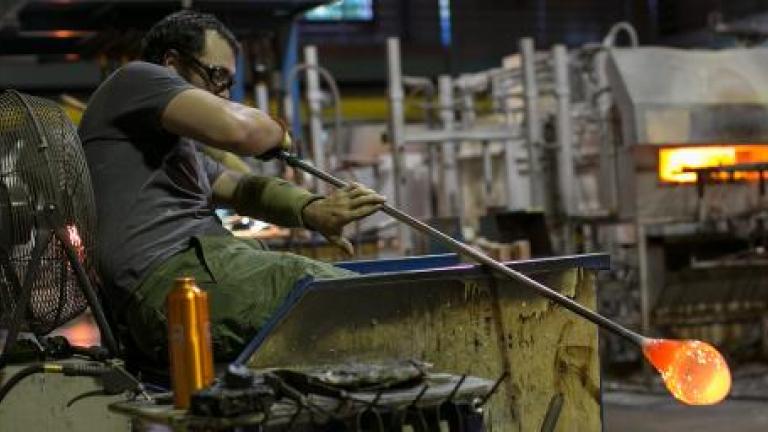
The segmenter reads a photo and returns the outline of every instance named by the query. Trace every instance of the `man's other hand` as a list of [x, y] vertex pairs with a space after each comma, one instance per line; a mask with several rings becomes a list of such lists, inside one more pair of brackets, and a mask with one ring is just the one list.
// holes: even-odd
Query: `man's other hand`
[[350, 256], [355, 252], [352, 245], [342, 234], [344, 226], [349, 223], [365, 217], [377, 211], [386, 200], [386, 198], [358, 183], [353, 183], [344, 188], [335, 190], [326, 197], [313, 201], [305, 207], [302, 214], [305, 226], [322, 234], [328, 241], [337, 246]]

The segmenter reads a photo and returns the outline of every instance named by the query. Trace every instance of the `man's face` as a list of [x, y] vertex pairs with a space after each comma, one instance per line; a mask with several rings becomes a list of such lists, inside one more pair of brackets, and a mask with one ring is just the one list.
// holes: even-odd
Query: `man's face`
[[230, 98], [230, 86], [234, 77], [236, 65], [235, 54], [226, 40], [213, 30], [207, 30], [205, 36], [205, 43], [202, 55], [192, 58], [186, 53], [180, 53], [179, 60], [181, 67], [177, 69], [182, 76], [193, 85], [225, 98]]

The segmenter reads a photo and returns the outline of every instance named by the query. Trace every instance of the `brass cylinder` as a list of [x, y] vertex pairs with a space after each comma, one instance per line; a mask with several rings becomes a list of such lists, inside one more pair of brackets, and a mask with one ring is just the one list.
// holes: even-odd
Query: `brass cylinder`
[[208, 301], [207, 293], [199, 288], [192, 277], [183, 277], [176, 279], [173, 289], [169, 293], [166, 300], [168, 327], [168, 334], [170, 365], [175, 407], [181, 409], [187, 409], [189, 405], [191, 394], [212, 384], [214, 377], [213, 360]]

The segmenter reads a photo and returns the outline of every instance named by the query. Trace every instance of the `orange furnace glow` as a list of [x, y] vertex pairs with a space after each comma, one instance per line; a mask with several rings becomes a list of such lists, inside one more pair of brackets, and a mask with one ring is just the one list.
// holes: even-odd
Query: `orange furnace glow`
[[[700, 146], [668, 147], [659, 149], [658, 166], [658, 172], [659, 180], [668, 183], [696, 183], [696, 174], [691, 172], [684, 172], [684, 168], [700, 168], [724, 166], [746, 163], [768, 162], [768, 146], [747, 144], [749, 145], [722, 145]], [[725, 173], [718, 174], [720, 180], [758, 180], [758, 173], [754, 172], [747, 173], [736, 173], [731, 177]]]

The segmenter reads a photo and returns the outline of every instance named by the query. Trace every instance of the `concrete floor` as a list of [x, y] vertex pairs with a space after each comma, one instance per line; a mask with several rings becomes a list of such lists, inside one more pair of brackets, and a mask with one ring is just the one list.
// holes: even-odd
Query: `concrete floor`
[[605, 392], [604, 397], [604, 432], [682, 432], [686, 431], [705, 432], [768, 432], [768, 400], [738, 400], [730, 399], [718, 405], [707, 407], [693, 407], [680, 404], [667, 395], [654, 395], [623, 392]]

